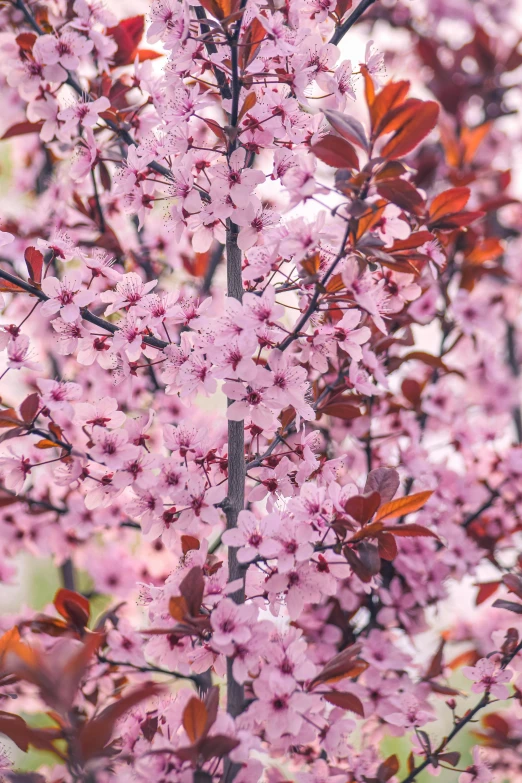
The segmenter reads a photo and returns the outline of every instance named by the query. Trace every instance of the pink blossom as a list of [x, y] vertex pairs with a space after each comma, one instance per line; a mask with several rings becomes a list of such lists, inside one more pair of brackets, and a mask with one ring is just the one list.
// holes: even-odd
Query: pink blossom
[[279, 545], [271, 537], [278, 528], [278, 519], [277, 515], [257, 519], [253, 513], [248, 511], [240, 511], [237, 528], [225, 531], [222, 537], [223, 543], [228, 546], [239, 547], [237, 557], [240, 562], [249, 562], [258, 556], [270, 559], [276, 556], [279, 550]]
[[44, 378], [38, 379], [38, 385], [41, 395], [41, 403], [51, 411], [56, 412], [60, 411], [70, 417], [74, 415], [74, 411], [73, 407], [70, 403], [79, 399], [82, 394], [82, 388], [79, 384], [72, 382], [60, 381], [56, 381]]
[[475, 746], [472, 751], [473, 755], [473, 764], [467, 767], [465, 772], [461, 773], [458, 779], [458, 783], [490, 783], [491, 779], [491, 769], [481, 758], [481, 752], [479, 746]]
[[109, 315], [127, 307], [131, 307], [139, 303], [157, 284], [157, 280], [145, 283], [137, 273], [132, 272], [127, 274], [123, 275], [122, 279], [117, 283], [114, 291], [103, 292], [100, 297], [103, 302], [110, 303], [105, 311], [105, 315]]
[[95, 294], [82, 288], [81, 275], [76, 272], [69, 272], [60, 281], [55, 277], [46, 277], [42, 282], [42, 290], [49, 298], [41, 307], [42, 314], [49, 315], [59, 312], [61, 319], [67, 323], [72, 323], [78, 320], [80, 316], [80, 308], [85, 307], [91, 303]]
[[80, 63], [80, 58], [89, 53], [94, 47], [93, 41], [86, 38], [71, 30], [63, 31], [59, 36], [47, 35], [43, 35], [36, 39], [34, 48], [41, 61], [48, 65], [54, 65], [58, 63], [63, 66], [66, 70], [76, 70]]
[[494, 658], [482, 658], [472, 667], [469, 666], [463, 667], [462, 671], [467, 678], [473, 681], [472, 691], [475, 693], [490, 693], [498, 699], [506, 699], [509, 694], [509, 688], [504, 684], [511, 680], [513, 673], [509, 670], [502, 669]]
[[108, 430], [106, 427], [94, 426], [91, 437], [94, 445], [90, 452], [91, 456], [111, 469], [120, 469], [123, 465], [125, 461], [135, 458], [139, 453], [138, 448], [129, 442], [128, 433], [124, 430]]

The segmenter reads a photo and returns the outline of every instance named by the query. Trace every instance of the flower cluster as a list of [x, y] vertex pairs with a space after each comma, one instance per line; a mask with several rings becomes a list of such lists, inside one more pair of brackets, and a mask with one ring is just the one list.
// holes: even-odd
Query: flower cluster
[[[153, 0], [144, 15], [119, 20], [97, 0], [34, 7], [20, 0], [1, 8], [2, 91], [11, 117], [1, 134], [16, 165], [8, 176], [12, 202], [0, 224], [2, 310], [0, 396], [0, 582], [17, 583], [19, 554], [51, 558], [63, 581], [51, 607], [0, 618], [0, 680], [21, 707], [0, 712], [0, 729], [22, 752], [34, 745], [56, 763], [44, 773], [57, 781], [297, 783], [412, 783], [425, 770], [451, 769], [461, 783], [485, 783], [495, 774], [521, 781], [516, 751], [521, 744], [518, 709], [484, 714], [484, 751], [460, 760], [452, 739], [496, 700], [520, 705], [522, 646], [511, 615], [522, 613], [520, 364], [522, 349], [520, 208], [509, 168], [517, 164], [518, 139], [507, 136], [505, 120], [520, 93], [511, 74], [522, 64], [522, 54], [505, 43], [506, 19], [486, 0], [453, 4], [431, 0], [417, 13], [407, 4], [305, 0], [266, 6], [252, 0]], [[412, 47], [408, 62], [374, 45], [367, 27], [401, 32]], [[478, 610], [471, 618], [446, 611], [472, 582]], [[383, 738], [400, 738], [412, 747], [407, 766], [379, 749]], [[362, 61], [347, 58], [346, 41], [366, 30]], [[466, 44], [445, 37], [454, 14], [468, 26]], [[19, 714], [34, 711], [36, 702], [53, 725], [37, 730]], [[460, 666], [474, 701], [464, 703], [450, 675]], [[443, 733], [434, 728], [441, 706], [451, 724]], [[90, 617], [99, 596], [107, 597], [101, 616]], [[432, 630], [427, 656], [421, 633]], [[417, 72], [425, 82], [402, 78]]]

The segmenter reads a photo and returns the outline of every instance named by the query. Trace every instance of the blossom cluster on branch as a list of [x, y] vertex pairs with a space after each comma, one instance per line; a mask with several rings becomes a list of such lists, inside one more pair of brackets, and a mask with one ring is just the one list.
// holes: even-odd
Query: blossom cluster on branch
[[[12, 781], [220, 783], [413, 783], [447, 770], [460, 783], [520, 781], [522, 648], [516, 621], [522, 612], [520, 363], [522, 352], [520, 207], [510, 171], [517, 163], [518, 139], [508, 136], [522, 58], [503, 11], [488, 2], [451, 4], [329, 0], [153, 0], [147, 15], [120, 19], [98, 0], [40, 3], [13, 0], [0, 7], [1, 90], [10, 119], [0, 127], [12, 161], [7, 209], [0, 222], [2, 308], [0, 396], [0, 582], [16, 584], [18, 556], [52, 557], [64, 584], [44, 613], [28, 609], [0, 618], [0, 731], [21, 751], [46, 750], [46, 769], [24, 774], [22, 755], [0, 761], [0, 773]], [[434, 616], [471, 585], [480, 610], [465, 620], [453, 612], [442, 635]], [[375, 47], [369, 29], [398, 31], [409, 44], [408, 60]], [[455, 735], [481, 717], [472, 760], [459, 757]], [[350, 35], [366, 34], [364, 61], [348, 58]], [[452, 16], [467, 30], [464, 42], [445, 37]], [[448, 678], [456, 669], [467, 679], [469, 702]], [[46, 711], [51, 724], [36, 729], [27, 714]], [[450, 726], [443, 737], [435, 722], [442, 709]]]

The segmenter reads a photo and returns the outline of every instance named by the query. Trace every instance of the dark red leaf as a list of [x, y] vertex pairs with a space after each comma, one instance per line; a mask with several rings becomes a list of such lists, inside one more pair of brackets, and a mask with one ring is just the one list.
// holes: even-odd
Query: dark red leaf
[[232, 737], [220, 734], [207, 737], [201, 741], [198, 747], [199, 752], [205, 761], [206, 761], [212, 758], [221, 758], [226, 756], [240, 744], [240, 741]]
[[332, 691], [328, 693], [321, 694], [326, 701], [333, 705], [349, 711], [353, 712], [362, 717], [364, 717], [364, 708], [362, 702], [358, 697], [351, 693]]
[[520, 604], [502, 599], [497, 599], [492, 606], [496, 608], [503, 609], [510, 611], [517, 614], [522, 614], [522, 604]]
[[39, 393], [33, 393], [26, 397], [23, 401], [20, 406], [20, 413], [25, 423], [29, 423], [32, 422], [35, 416], [38, 411], [39, 405]]
[[340, 169], [359, 169], [359, 161], [354, 148], [349, 142], [342, 138], [332, 135], [326, 135], [311, 147], [312, 152], [321, 160], [328, 165]]
[[429, 211], [430, 221], [435, 222], [444, 216], [462, 211], [465, 207], [470, 197], [470, 189], [466, 187], [447, 189], [434, 198], [430, 206]]
[[398, 472], [392, 468], [381, 467], [371, 471], [368, 475], [364, 489], [364, 493], [377, 492], [380, 496], [381, 502], [387, 502], [392, 500], [399, 488], [400, 480]]
[[389, 533], [383, 533], [378, 536], [378, 551], [379, 555], [383, 560], [392, 561], [394, 560], [398, 553], [398, 549], [397, 544], [393, 535]]
[[476, 605], [480, 605], [493, 595], [498, 589], [501, 583], [500, 581], [494, 581], [492, 582], [488, 582], [475, 585], [479, 588], [475, 601]]
[[390, 202], [398, 206], [405, 211], [417, 215], [422, 215], [425, 207], [425, 201], [417, 189], [406, 180], [400, 179], [391, 179], [379, 184], [376, 191], [384, 198]]
[[349, 498], [344, 505], [345, 510], [353, 519], [362, 524], [370, 520], [379, 507], [381, 500], [380, 494], [375, 490], [363, 495], [356, 495]]
[[203, 597], [205, 584], [204, 579], [203, 572], [200, 566], [195, 566], [189, 572], [182, 581], [179, 586], [181, 594], [185, 600], [188, 610], [193, 617], [198, 616]]
[[385, 783], [398, 772], [399, 768], [399, 763], [398, 759], [396, 755], [391, 755], [393, 756], [388, 757], [385, 761], [381, 763], [377, 771], [377, 778], [380, 783]]
[[34, 247], [29, 247], [25, 249], [24, 257], [29, 274], [30, 282], [39, 286], [41, 283], [44, 258], [42, 253]]
[[412, 151], [430, 132], [435, 126], [439, 112], [439, 105], [432, 101], [417, 101], [409, 104], [407, 110], [403, 110], [400, 116], [401, 123], [392, 137], [384, 146], [381, 151], [381, 155], [386, 158], [393, 159], [400, 158]]
[[0, 140], [5, 140], [16, 136], [29, 134], [32, 133], [39, 133], [43, 126], [43, 121], [32, 123], [28, 121], [23, 121], [10, 127], [3, 135]]
[[77, 627], [82, 628], [86, 626], [89, 621], [90, 615], [90, 605], [88, 600], [80, 594], [73, 591], [62, 588], [57, 591], [53, 601], [56, 609], [60, 615]]
[[369, 143], [364, 127], [358, 120], [351, 116], [342, 113], [336, 110], [324, 110], [324, 114], [333, 128], [346, 140], [361, 147], [365, 151], [368, 149]]
[[139, 44], [143, 36], [144, 30], [144, 15], [140, 15], [122, 20], [117, 25], [107, 30], [107, 34], [113, 38], [117, 45], [117, 50], [113, 57], [113, 67], [132, 64], [136, 55]]
[[502, 581], [506, 586], [510, 592], [515, 593], [518, 597], [522, 599], [522, 576], [515, 574], [508, 574], [502, 577]]

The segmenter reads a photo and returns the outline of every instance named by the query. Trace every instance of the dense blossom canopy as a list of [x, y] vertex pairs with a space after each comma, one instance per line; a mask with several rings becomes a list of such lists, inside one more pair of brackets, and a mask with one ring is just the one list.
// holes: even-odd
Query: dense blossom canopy
[[[516, 111], [521, 60], [511, 3], [492, 0], [359, 0], [153, 0], [146, 14], [121, 19], [121, 3], [10, 0], [0, 6], [2, 181], [1, 246], [0, 581], [8, 586], [29, 579], [18, 556], [51, 557], [64, 585], [43, 613], [27, 608], [0, 618], [0, 730], [13, 748], [0, 757], [0, 775], [17, 782], [157, 783], [414, 783], [442, 774], [460, 783], [520, 781], [522, 648], [517, 627], [522, 608], [522, 437], [520, 363], [522, 356], [522, 214], [514, 172], [521, 156]], [[37, 772], [24, 773], [24, 752], [47, 751]], [[461, 755], [458, 736], [473, 722], [475, 748]]]

